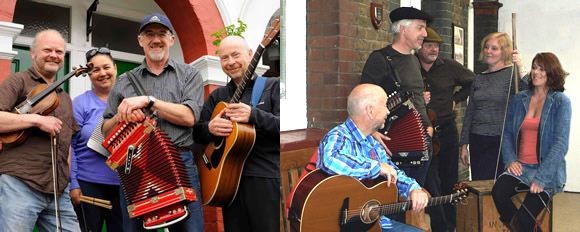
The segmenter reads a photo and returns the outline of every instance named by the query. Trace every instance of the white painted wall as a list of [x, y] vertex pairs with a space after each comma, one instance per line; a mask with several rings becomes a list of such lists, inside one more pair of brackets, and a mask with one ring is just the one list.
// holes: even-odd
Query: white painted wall
[[247, 41], [249, 46], [254, 50], [259, 45], [263, 38], [264, 33], [266, 30], [267, 23], [274, 12], [280, 8], [280, 1], [276, 0], [262, 1], [264, 0], [215, 0], [217, 6], [222, 16], [222, 19], [225, 25], [237, 24], [237, 20], [240, 19], [247, 24], [246, 33], [245, 31], [244, 36]]
[[567, 170], [567, 180], [566, 191], [580, 192], [580, 169], [576, 167], [580, 164], [580, 147], [576, 146], [575, 141], [580, 141], [580, 109], [576, 106], [580, 105], [580, 67], [577, 62], [580, 51], [580, 45], [577, 41], [580, 35], [577, 25], [580, 20], [580, 6], [576, 0], [561, 0], [557, 1], [541, 0], [514, 1], [502, 0], [503, 6], [499, 11], [499, 30], [511, 34], [511, 13], [517, 13], [516, 27], [517, 31], [517, 47], [523, 54], [525, 63], [529, 71], [531, 62], [536, 53], [548, 51], [556, 54], [563, 66], [570, 74], [566, 80], [565, 92], [572, 100], [572, 120], [569, 151], [566, 156]]
[[281, 98], [281, 123], [280, 127], [281, 131], [297, 129], [302, 129], [307, 127], [306, 106], [306, 44], [306, 0], [282, 0], [284, 12], [284, 17], [282, 27], [282, 49], [281, 53], [282, 57], [282, 75], [286, 77], [285, 83], [281, 81], [281, 86], [286, 92], [285, 98]]

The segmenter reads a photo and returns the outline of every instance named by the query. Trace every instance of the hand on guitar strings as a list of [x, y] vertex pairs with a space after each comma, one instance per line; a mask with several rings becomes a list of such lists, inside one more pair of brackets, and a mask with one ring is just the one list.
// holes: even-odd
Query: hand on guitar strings
[[427, 192], [422, 189], [416, 189], [410, 192], [409, 199], [412, 203], [412, 210], [416, 212], [418, 212], [427, 206], [429, 198], [429, 196]]
[[244, 123], [248, 123], [251, 113], [251, 108], [249, 105], [242, 103], [232, 103], [227, 105], [226, 110], [225, 108], [226, 117], [230, 118], [231, 121]]
[[232, 122], [222, 117], [225, 113], [226, 109], [224, 109], [216, 115], [208, 124], [208, 129], [210, 133], [216, 136], [226, 137], [227, 136], [232, 132], [233, 127]]
[[380, 175], [386, 178], [387, 178], [387, 186], [389, 186], [392, 184], [390, 183], [396, 184], [397, 180], [397, 173], [395, 169], [393, 167], [386, 163], [381, 163], [380, 166]]

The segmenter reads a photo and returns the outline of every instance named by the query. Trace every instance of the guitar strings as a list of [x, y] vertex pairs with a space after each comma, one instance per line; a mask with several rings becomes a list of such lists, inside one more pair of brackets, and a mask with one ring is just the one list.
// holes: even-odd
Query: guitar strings
[[[407, 209], [408, 205], [411, 204], [411, 200], [406, 202], [400, 202], [387, 205], [381, 205], [371, 208], [370, 211], [379, 211], [384, 214], [393, 214], [398, 212], [404, 209]], [[455, 194], [445, 196], [437, 197], [433, 197], [429, 199], [428, 206], [435, 205], [443, 203], [448, 203], [446, 202], [452, 203], [453, 199], [458, 197]], [[367, 209], [356, 209], [354, 210], [348, 210], [346, 213], [346, 218], [349, 219], [360, 217], [362, 212], [369, 210]]]

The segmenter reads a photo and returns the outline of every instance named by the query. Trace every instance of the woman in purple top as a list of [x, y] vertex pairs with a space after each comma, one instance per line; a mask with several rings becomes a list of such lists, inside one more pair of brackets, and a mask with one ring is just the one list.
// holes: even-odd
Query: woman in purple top
[[[109, 49], [103, 47], [89, 50], [86, 54], [87, 61], [92, 63], [94, 67], [90, 74], [92, 89], [75, 98], [73, 102], [74, 116], [79, 125], [80, 129], [73, 137], [71, 144], [73, 150], [71, 164], [71, 187], [70, 195], [76, 211], [82, 231], [101, 231], [104, 221], [106, 221], [107, 231], [122, 231], [122, 217], [119, 198], [119, 179], [115, 172], [105, 164], [106, 158], [88, 147], [87, 142], [102, 116], [107, 104], [108, 95], [116, 80], [117, 70]], [[85, 203], [81, 203], [79, 198], [83, 195], [111, 201], [112, 206], [111, 210]]]

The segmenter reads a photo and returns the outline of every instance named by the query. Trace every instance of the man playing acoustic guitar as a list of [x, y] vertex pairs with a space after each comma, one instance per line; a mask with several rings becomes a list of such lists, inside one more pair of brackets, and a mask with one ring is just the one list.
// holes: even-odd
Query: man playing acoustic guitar
[[230, 103], [216, 116], [212, 119], [212, 113], [220, 101], [228, 102], [232, 98], [238, 86], [242, 84], [246, 72], [252, 59], [252, 52], [243, 38], [236, 36], [228, 36], [222, 40], [217, 52], [220, 59], [222, 70], [232, 79], [227, 85], [217, 89], [210, 94], [203, 107], [199, 121], [194, 127], [194, 138], [197, 143], [206, 144], [215, 140], [219, 137], [225, 137], [233, 133], [233, 122], [254, 125], [256, 134], [255, 143], [246, 160], [236, 195], [231, 204], [223, 208], [225, 231], [279, 231], [279, 201], [280, 197], [279, 162], [279, 145], [280, 105], [279, 78], [266, 78], [262, 92], [254, 107], [250, 103], [258, 78], [253, 78], [246, 84], [246, 88], [240, 98], [238, 103]]
[[[428, 195], [413, 178], [409, 177], [391, 161], [383, 146], [370, 135], [384, 127], [385, 120], [389, 112], [387, 105], [387, 95], [381, 87], [371, 84], [360, 84], [353, 89], [348, 97], [347, 106], [349, 117], [344, 123], [330, 130], [321, 142], [318, 149], [319, 155], [316, 167], [329, 174], [344, 175], [351, 176], [359, 180], [368, 179], [376, 179], [383, 175], [389, 183], [396, 184], [399, 195], [412, 201], [412, 209], [418, 211], [424, 208], [428, 202]], [[417, 228], [395, 221], [383, 216], [380, 220], [382, 231], [422, 231]]]

